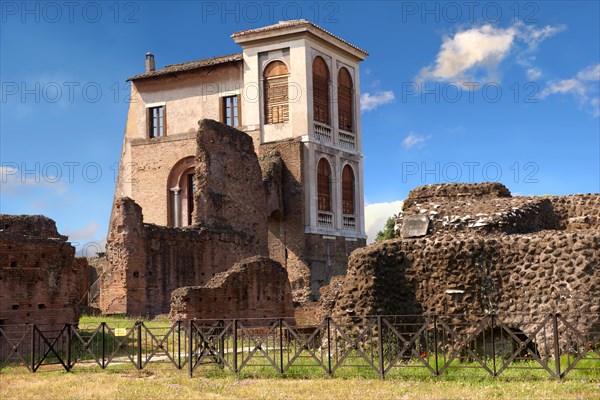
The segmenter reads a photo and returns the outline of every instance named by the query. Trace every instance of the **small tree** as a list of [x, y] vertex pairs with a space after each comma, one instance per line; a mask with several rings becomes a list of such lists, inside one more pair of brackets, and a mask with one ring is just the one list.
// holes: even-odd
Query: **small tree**
[[399, 215], [395, 214], [388, 218], [385, 224], [383, 229], [376, 233], [375, 242], [396, 238], [395, 230], [395, 226], [398, 216]]

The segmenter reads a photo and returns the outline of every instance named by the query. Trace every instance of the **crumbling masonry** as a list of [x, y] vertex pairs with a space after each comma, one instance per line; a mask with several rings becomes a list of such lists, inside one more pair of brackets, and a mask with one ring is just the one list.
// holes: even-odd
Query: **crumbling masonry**
[[[600, 194], [538, 197], [511, 197], [510, 192], [501, 184], [448, 184], [421, 187], [412, 191], [405, 202], [398, 226], [401, 233], [414, 232], [411, 236], [380, 242], [355, 251], [350, 258], [348, 272], [331, 312], [337, 318], [350, 321], [360, 316], [378, 314], [457, 314], [456, 318], [470, 320], [476, 314], [502, 313], [510, 323], [517, 327], [527, 315], [539, 313], [589, 313], [581, 322], [585, 330], [596, 331], [600, 329], [600, 204]], [[416, 225], [416, 229], [405, 229], [407, 224]]]
[[67, 241], [67, 237], [59, 234], [53, 220], [39, 215], [30, 216], [0, 215], [0, 327], [20, 324], [37, 324], [47, 329], [61, 328], [66, 323], [76, 323], [80, 315], [79, 301], [83, 298], [88, 286], [86, 270], [87, 264], [85, 259], [75, 258], [75, 248]]
[[169, 312], [169, 305], [172, 291], [183, 286], [201, 286], [206, 284], [217, 274], [226, 271], [236, 263], [251, 256], [268, 255], [265, 209], [266, 199], [260, 167], [250, 137], [243, 132], [211, 120], [202, 120], [200, 124], [197, 140], [197, 150], [194, 162], [197, 191], [194, 200], [194, 225], [183, 228], [167, 227], [143, 223], [142, 208], [129, 198], [118, 199], [114, 207], [107, 244], [107, 254], [109, 265], [101, 277], [100, 309], [104, 313], [114, 313], [136, 315], [155, 315]]

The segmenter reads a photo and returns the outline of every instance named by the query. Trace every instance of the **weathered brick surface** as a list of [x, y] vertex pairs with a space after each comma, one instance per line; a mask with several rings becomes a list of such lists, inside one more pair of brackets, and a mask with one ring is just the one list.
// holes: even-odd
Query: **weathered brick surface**
[[[221, 273], [212, 278], [205, 286], [185, 287], [174, 290], [171, 297], [171, 308], [169, 318], [173, 321], [195, 319], [213, 319], [232, 318], [241, 319], [264, 318], [285, 318], [290, 322], [294, 322], [294, 308], [292, 302], [291, 290], [286, 270], [277, 262], [265, 257], [251, 257], [236, 264], [226, 272]], [[246, 321], [245, 325], [252, 324], [253, 321]]]
[[[268, 204], [272, 207], [279, 203], [279, 209], [269, 209], [268, 230], [269, 257], [281, 263], [287, 271], [291, 283], [294, 302], [304, 302], [310, 299], [310, 267], [306, 258], [305, 237], [305, 219], [304, 192], [302, 188], [303, 174], [303, 155], [304, 145], [298, 140], [286, 140], [279, 142], [261, 145], [259, 149], [263, 162], [265, 178], [265, 184], [270, 188], [277, 190], [277, 195], [282, 194], [279, 199], [275, 198], [276, 194], [270, 191]], [[270, 171], [269, 159], [273, 162], [279, 157], [282, 161], [281, 175]]]
[[200, 227], [177, 228], [165, 227], [142, 223], [141, 208], [130, 199], [120, 199], [114, 209], [113, 221], [107, 243], [107, 252], [109, 266], [102, 276], [100, 308], [103, 313], [124, 313], [132, 315], [155, 315], [168, 312], [171, 292], [178, 287], [204, 285], [218, 273], [225, 271], [238, 261], [257, 254], [256, 240], [245, 233], [231, 230], [222, 230], [218, 231]]
[[[305, 233], [306, 223], [305, 207], [306, 195], [301, 184], [305, 179], [304, 173], [306, 149], [300, 140], [285, 140], [261, 145], [260, 150], [266, 187], [281, 193], [281, 199], [277, 201], [271, 191], [269, 195], [270, 216], [268, 220], [269, 236], [269, 256], [283, 265], [288, 272], [295, 302], [301, 304], [319, 297], [319, 288], [328, 284], [332, 276], [345, 274], [349, 254], [355, 249], [366, 245], [366, 239], [348, 240], [341, 236], [326, 238], [322, 235]], [[281, 181], [277, 183], [279, 176], [277, 169], [277, 158], [282, 159]], [[281, 212], [273, 212], [276, 204], [281, 204]]]
[[194, 223], [200, 226], [220, 230], [224, 229], [244, 233], [256, 241], [257, 250], [255, 254], [265, 254], [267, 249], [266, 197], [262, 180], [262, 174], [251, 137], [243, 132], [213, 120], [204, 119], [200, 121], [197, 140], [195, 180], [196, 185], [194, 215]]
[[87, 282], [82, 281], [86, 265], [85, 260], [74, 258], [75, 248], [65, 241], [68, 237], [58, 234], [54, 221], [44, 216], [0, 215], [0, 323], [7, 325], [33, 323], [46, 326], [61, 327], [66, 323], [76, 323], [80, 317], [78, 304]]
[[194, 225], [186, 228], [173, 228], [144, 223], [142, 208], [131, 199], [122, 198], [115, 201], [107, 245], [107, 255], [109, 266], [102, 276], [101, 283], [100, 310], [105, 313], [124, 313], [132, 315], [154, 315], [168, 312], [171, 292], [178, 287], [204, 285], [218, 273], [223, 272], [242, 259], [257, 255], [267, 255], [266, 197], [257, 156], [254, 152], [252, 139], [244, 133], [211, 120], [202, 120], [200, 126], [197, 141], [197, 154], [195, 164], [195, 172], [197, 189], [195, 194]]
[[166, 225], [168, 220], [168, 191], [167, 187], [169, 176], [173, 168], [180, 160], [194, 156], [196, 149], [196, 136], [192, 134], [184, 136], [147, 139], [139, 139], [131, 143], [131, 156], [134, 161], [123, 167], [122, 180], [131, 182], [132, 190], [132, 196], [144, 211], [145, 222]]

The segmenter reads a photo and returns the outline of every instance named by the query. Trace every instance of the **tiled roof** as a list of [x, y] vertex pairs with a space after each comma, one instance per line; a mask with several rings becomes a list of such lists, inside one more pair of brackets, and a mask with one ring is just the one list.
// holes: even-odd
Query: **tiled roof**
[[253, 29], [236, 32], [231, 35], [232, 38], [241, 37], [252, 34], [257, 33], [266, 32], [290, 27], [303, 26], [311, 26], [335, 38], [357, 50], [358, 50], [368, 55], [366, 51], [339, 37], [326, 30], [315, 24], [307, 20], [303, 19], [297, 20], [282, 21], [276, 24], [264, 27]]
[[215, 57], [182, 63], [176, 64], [168, 65], [161, 69], [147, 72], [129, 78], [128, 81], [149, 78], [187, 71], [198, 69], [206, 67], [230, 62], [241, 61], [242, 59], [242, 53], [237, 53], [228, 55]]

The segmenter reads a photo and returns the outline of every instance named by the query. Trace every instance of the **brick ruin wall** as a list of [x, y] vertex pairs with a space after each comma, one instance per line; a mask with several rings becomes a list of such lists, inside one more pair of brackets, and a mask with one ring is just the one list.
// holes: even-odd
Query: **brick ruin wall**
[[102, 312], [111, 314], [154, 315], [168, 312], [171, 292], [178, 287], [205, 285], [218, 273], [224, 272], [236, 262], [255, 255], [267, 255], [267, 230], [265, 217], [266, 197], [263, 187], [262, 176], [251, 138], [244, 133], [211, 120], [201, 120], [197, 139], [198, 147], [196, 159], [195, 182], [197, 187], [193, 217], [195, 225], [184, 228], [172, 228], [143, 223], [142, 209], [131, 199], [122, 198], [115, 201], [107, 243], [107, 257], [109, 266], [102, 275], [99, 307]]
[[457, 320], [474, 318], [473, 314], [498, 313], [504, 315], [504, 321], [519, 326], [530, 313], [594, 313], [583, 317], [582, 324], [591, 330], [600, 331], [600, 232], [598, 222], [600, 211], [600, 194], [541, 197], [510, 197], [508, 190], [495, 184], [466, 185], [434, 185], [412, 191], [405, 203], [400, 223], [410, 215], [427, 215], [430, 220], [429, 232], [423, 237], [393, 239], [373, 244], [354, 252], [350, 258], [347, 274], [335, 300], [323, 305], [337, 319], [351, 321], [365, 315], [386, 314], [460, 314]]
[[20, 215], [0, 215], [0, 326], [19, 325], [33, 323], [50, 327], [61, 327], [66, 323], [76, 323], [81, 315], [78, 303], [86, 292], [88, 283], [84, 272], [87, 267], [87, 260], [75, 257], [75, 248], [67, 241], [67, 237], [59, 234], [53, 220], [39, 215], [28, 216]]
[[286, 140], [259, 146], [260, 159], [255, 153], [253, 141], [247, 134], [212, 120], [201, 120], [196, 143], [195, 171], [194, 226], [185, 228], [170, 228], [142, 223], [142, 211], [129, 200], [117, 199], [114, 203], [107, 246], [107, 256], [110, 266], [101, 280], [100, 311], [107, 313], [125, 313], [137, 315], [167, 313], [170, 292], [178, 287], [204, 285], [216, 274], [224, 271], [238, 261], [254, 255], [267, 255], [280, 263], [286, 269], [291, 284], [294, 303], [305, 303], [318, 296], [320, 287], [329, 283], [332, 276], [345, 274], [348, 256], [353, 250], [366, 244], [364, 239], [326, 238], [321, 235], [305, 235], [305, 194], [302, 186], [305, 154], [303, 142], [296, 140]]
[[259, 151], [265, 189], [269, 193], [267, 214], [269, 253], [269, 257], [281, 263], [287, 271], [290, 281], [295, 302], [306, 302], [310, 297], [311, 269], [304, 256], [305, 252], [305, 243], [304, 226], [305, 216], [303, 183], [303, 143], [295, 140], [287, 140], [269, 144], [260, 145]]
[[259, 249], [255, 254], [264, 254], [267, 250], [266, 196], [262, 180], [262, 173], [251, 136], [243, 132], [213, 120], [204, 119], [200, 121], [195, 162], [195, 187], [193, 220], [195, 225], [218, 230], [234, 231], [247, 234], [249, 240], [253, 240]]
[[245, 320], [244, 325], [260, 324], [261, 321], [252, 321], [247, 319], [264, 318], [285, 318], [289, 323], [294, 323], [294, 310], [292, 299], [291, 289], [286, 270], [277, 262], [268, 258], [258, 256], [242, 260], [227, 271], [216, 275], [205, 286], [185, 287], [177, 289], [172, 293], [169, 319], [173, 322], [180, 320], [199, 319], [213, 319], [232, 318]]
[[349, 255], [354, 250], [366, 245], [366, 239], [347, 239], [343, 237], [326, 238], [317, 234], [305, 234], [305, 195], [301, 182], [305, 181], [304, 172], [305, 155], [304, 144], [298, 140], [285, 140], [278, 142], [260, 145], [260, 159], [263, 172], [263, 181], [268, 194], [267, 201], [269, 256], [283, 265], [289, 274], [295, 304], [306, 304], [319, 297], [320, 288], [329, 284], [332, 277], [345, 274]]

